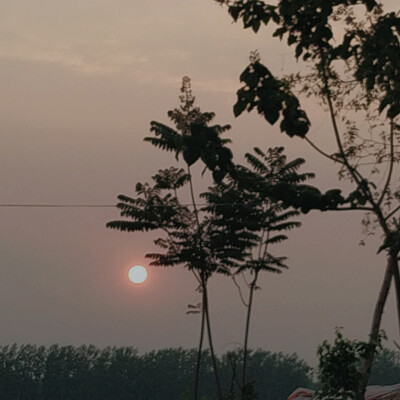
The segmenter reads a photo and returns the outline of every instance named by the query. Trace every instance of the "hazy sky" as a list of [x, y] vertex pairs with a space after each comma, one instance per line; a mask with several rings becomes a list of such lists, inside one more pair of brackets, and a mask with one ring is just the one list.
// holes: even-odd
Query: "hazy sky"
[[[147, 181], [156, 170], [174, 164], [174, 156], [162, 153], [143, 142], [151, 120], [167, 122], [166, 111], [177, 106], [181, 76], [190, 75], [198, 104], [205, 110], [217, 112], [216, 122], [233, 124], [230, 135], [237, 160], [254, 145], [263, 148], [284, 144], [290, 157], [301, 156], [307, 159], [306, 170], [318, 172], [317, 183], [325, 189], [338, 184], [330, 165], [299, 140], [289, 140], [254, 114], [234, 119], [232, 111], [240, 73], [246, 65], [250, 50], [259, 49], [264, 61], [277, 74], [294, 71], [296, 67], [287, 48], [271, 38], [268, 30], [256, 35], [233, 23], [225, 11], [211, 0], [74, 0], [62, 2], [51, 0], [2, 0], [0, 7], [0, 112], [1, 130], [0, 161], [1, 203], [38, 203], [115, 204], [118, 193], [133, 194], [136, 181]], [[186, 305], [200, 301], [192, 275], [181, 269], [151, 269], [147, 284], [135, 287], [126, 280], [129, 265], [146, 262], [143, 255], [152, 248], [151, 235], [121, 233], [105, 229], [106, 222], [119, 216], [115, 209], [32, 209], [0, 208], [0, 322], [0, 343], [132, 345], [144, 351], [156, 348], [197, 345], [199, 317], [185, 315]], [[361, 235], [360, 214], [311, 214], [303, 219], [304, 225], [281, 250], [289, 257], [290, 269], [280, 276], [265, 274], [261, 280], [262, 290], [257, 293], [250, 345], [274, 351], [295, 352], [313, 363], [317, 345], [332, 336], [335, 326], [344, 326], [346, 335], [365, 339], [383, 274], [384, 256], [376, 256], [379, 238], [369, 240], [367, 248], [358, 246]], [[211, 299], [217, 352], [229, 350], [242, 340], [245, 311], [230, 280], [218, 278], [211, 282]], [[311, 107], [312, 138], [329, 150], [331, 146], [329, 121], [323, 111]], [[392, 292], [382, 323], [391, 343], [398, 338]], [[398, 0], [384, 2], [393, 9]]]

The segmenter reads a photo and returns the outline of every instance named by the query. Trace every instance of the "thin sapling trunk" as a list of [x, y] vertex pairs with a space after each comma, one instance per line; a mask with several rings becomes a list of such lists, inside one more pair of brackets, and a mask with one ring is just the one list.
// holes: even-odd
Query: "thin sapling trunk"
[[196, 365], [195, 378], [194, 396], [194, 400], [198, 400], [199, 384], [200, 378], [200, 374], [201, 360], [203, 343], [204, 337], [205, 319], [204, 298], [204, 291], [202, 294], [203, 301], [202, 299], [201, 316], [200, 338], [198, 348]]
[[389, 292], [394, 269], [397, 268], [397, 254], [389, 253], [387, 261], [387, 266], [385, 272], [384, 279], [382, 283], [378, 298], [376, 303], [372, 321], [370, 333], [369, 345], [364, 366], [358, 394], [357, 395], [357, 400], [364, 400], [365, 392], [369, 379], [374, 359], [376, 347], [379, 339], [380, 326], [385, 305]]
[[203, 296], [204, 302], [204, 309], [206, 320], [207, 331], [212, 362], [213, 366], [214, 374], [216, 382], [218, 394], [218, 400], [222, 400], [222, 391], [219, 376], [217, 362], [213, 343], [211, 326], [209, 312], [208, 298], [207, 287], [207, 282], [203, 283], [204, 298]]
[[247, 307], [247, 312], [245, 330], [243, 362], [242, 377], [242, 400], [244, 400], [246, 388], [247, 372], [248, 348], [248, 343], [250, 327], [250, 323], [253, 301], [254, 293], [258, 276], [259, 271], [255, 271], [255, 275], [253, 280], [250, 285], [249, 299]]

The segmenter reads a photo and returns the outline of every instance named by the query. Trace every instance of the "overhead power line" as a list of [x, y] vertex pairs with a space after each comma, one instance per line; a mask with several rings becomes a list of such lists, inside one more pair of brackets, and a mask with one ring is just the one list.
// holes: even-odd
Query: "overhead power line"
[[5, 204], [0, 204], [0, 207], [21, 208], [107, 208], [116, 207], [116, 205], [106, 204], [21, 204], [7, 203], [3, 203]]
[[[0, 208], [62, 208], [117, 208], [117, 204], [32, 204], [27, 203], [23, 204], [9, 203], [0, 204]], [[181, 206], [186, 207], [193, 207], [194, 204], [188, 203], [186, 204], [173, 205], [163, 204], [158, 204], [148, 205], [147, 207], [153, 208], [170, 207], [176, 208]], [[218, 206], [225, 206], [229, 205], [233, 206], [244, 205], [246, 204], [249, 205], [252, 203], [240, 203], [242, 202], [235, 203], [219, 203]], [[210, 205], [206, 203], [196, 203], [196, 206], [201, 206], [199, 207]], [[118, 203], [119, 204], [123, 203]]]

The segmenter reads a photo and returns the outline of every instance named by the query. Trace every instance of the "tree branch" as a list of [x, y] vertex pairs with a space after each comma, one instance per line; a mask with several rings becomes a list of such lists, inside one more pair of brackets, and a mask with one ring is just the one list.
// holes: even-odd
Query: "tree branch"
[[232, 275], [232, 279], [235, 285], [238, 289], [239, 295], [242, 302], [245, 307], [248, 308], [249, 304], [245, 302], [243, 294], [242, 289], [235, 279], [235, 275]]
[[194, 270], [192, 270], [192, 272], [199, 284], [200, 286], [201, 284], [201, 280], [200, 278]]
[[393, 119], [391, 119], [390, 126], [390, 162], [388, 174], [385, 184], [380, 197], [377, 203], [377, 206], [380, 206], [382, 202], [383, 201], [389, 187], [392, 176], [394, 163], [394, 124]]
[[303, 138], [318, 152], [325, 157], [335, 162], [337, 162], [343, 164], [344, 164], [343, 160], [335, 158], [322, 150], [312, 142], [309, 138], [305, 137]]
[[334, 209], [328, 211], [358, 211], [356, 210], [363, 211], [374, 211], [374, 208], [372, 207], [363, 207], [357, 206], [359, 207], [346, 207]]
[[[354, 167], [350, 165], [345, 152], [343, 146], [340, 136], [335, 114], [331, 93], [328, 80], [327, 70], [329, 67], [322, 49], [321, 50], [322, 72], [322, 76], [324, 87], [325, 96], [328, 103], [329, 111], [336, 141], [341, 157], [342, 163], [347, 169], [352, 177], [360, 188], [365, 180], [361, 174]], [[373, 201], [372, 195], [367, 187], [366, 190], [369, 198]]]
[[385, 222], [386, 221], [391, 217], [397, 212], [400, 210], [400, 205], [393, 210], [385, 217], [384, 218]]

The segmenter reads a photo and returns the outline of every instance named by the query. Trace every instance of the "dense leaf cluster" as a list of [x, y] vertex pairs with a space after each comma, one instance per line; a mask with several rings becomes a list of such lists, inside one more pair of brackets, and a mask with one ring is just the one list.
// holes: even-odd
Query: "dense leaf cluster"
[[190, 87], [190, 78], [184, 76], [181, 90], [183, 94], [180, 97], [181, 103], [180, 108], [168, 111], [168, 116], [175, 125], [175, 129], [156, 121], [152, 121], [150, 130], [155, 136], [145, 138], [144, 140], [163, 150], [174, 152], [178, 161], [180, 154], [189, 167], [200, 160], [204, 163], [205, 167], [211, 171], [215, 180], [220, 181], [232, 169], [232, 152], [226, 145], [231, 140], [221, 138], [221, 134], [230, 129], [230, 125], [209, 125], [215, 116], [213, 112], [201, 112], [199, 108], [194, 106], [195, 97], [192, 94]]
[[214, 179], [221, 180], [231, 168], [232, 162], [232, 154], [229, 148], [225, 146], [229, 139], [221, 139], [220, 134], [229, 129], [229, 125], [223, 126], [218, 125], [208, 126], [197, 122], [190, 125], [187, 133], [182, 135], [175, 130], [163, 124], [153, 121], [151, 124], [151, 131], [155, 133], [155, 137], [145, 137], [146, 141], [163, 150], [175, 152], [177, 160], [181, 153], [186, 163], [190, 166], [200, 159], [203, 161], [207, 168], [212, 171]]
[[[280, 273], [282, 268], [286, 268], [284, 261], [286, 257], [277, 257], [271, 254], [269, 246], [287, 240], [285, 232], [300, 226], [299, 222], [291, 220], [300, 213], [290, 208], [281, 198], [272, 196], [277, 185], [284, 183], [291, 187], [296, 187], [302, 182], [313, 177], [313, 174], [297, 172], [304, 163], [304, 159], [298, 159], [288, 162], [283, 152], [283, 147], [269, 149], [266, 153], [258, 148], [254, 148], [254, 153], [247, 153], [245, 156], [248, 166], [236, 165], [233, 176], [223, 182], [214, 185], [201, 195], [208, 203], [204, 210], [212, 215], [210, 232], [213, 241], [218, 251], [218, 257], [222, 263], [231, 266], [237, 267], [235, 274], [248, 270], [255, 272], [263, 270]], [[236, 252], [239, 256], [240, 263], [233, 264], [229, 257]], [[251, 253], [253, 248], [257, 249], [258, 256]]]
[[284, 82], [275, 78], [267, 68], [256, 59], [243, 71], [240, 77], [241, 82], [245, 84], [237, 93], [238, 99], [234, 107], [234, 112], [235, 116], [239, 116], [245, 109], [249, 112], [256, 108], [258, 113], [261, 115], [272, 125], [282, 116], [282, 120], [280, 126], [281, 131], [286, 133], [290, 136], [297, 136], [304, 137], [307, 133], [309, 129], [310, 123], [306, 114], [300, 107], [298, 99], [293, 95]]
[[[120, 195], [117, 206], [121, 211], [121, 216], [127, 219], [107, 223], [108, 227], [130, 232], [139, 231], [155, 231], [164, 232], [166, 236], [155, 239], [155, 244], [166, 251], [161, 253], [152, 253], [145, 255], [152, 260], [150, 265], [157, 266], [171, 266], [182, 265], [191, 270], [199, 271], [205, 277], [209, 277], [214, 271], [225, 272], [224, 265], [218, 265], [216, 261], [216, 242], [212, 240], [212, 236], [204, 234], [210, 230], [210, 219], [205, 219], [197, 223], [197, 216], [195, 211], [188, 206], [180, 203], [175, 191], [180, 187], [177, 182], [185, 183], [187, 175], [183, 170], [169, 169], [160, 171], [152, 177], [154, 185], [140, 183], [136, 185], [137, 198]], [[170, 179], [166, 179], [168, 175]]]
[[394, 118], [400, 114], [400, 17], [394, 13], [380, 16], [377, 21], [372, 32], [357, 32], [361, 37], [361, 44], [357, 43], [348, 45], [347, 53], [354, 52], [357, 60], [358, 66], [355, 72], [355, 77], [362, 82], [364, 82], [368, 91], [373, 91], [377, 86], [381, 89], [383, 93], [379, 108], [380, 113], [388, 107], [387, 114], [388, 118]]
[[[318, 347], [319, 365], [319, 377], [320, 387], [318, 395], [322, 398], [327, 399], [344, 400], [355, 399], [360, 388], [360, 384], [362, 376], [360, 369], [368, 354], [371, 343], [355, 340], [345, 339], [341, 331], [338, 327], [336, 330], [336, 335], [333, 345], [325, 341]], [[371, 383], [385, 383], [389, 382], [392, 384], [397, 383], [399, 376], [394, 377], [393, 373], [396, 369], [395, 362], [395, 352], [391, 352], [386, 349], [382, 352], [382, 341], [385, 337], [384, 333], [380, 333], [374, 351], [380, 354], [380, 363], [385, 362], [391, 363], [391, 367], [394, 371], [386, 370], [388, 374], [387, 379], [383, 381], [372, 375], [370, 379]], [[375, 373], [379, 373], [378, 363], [375, 367]]]
[[265, 257], [255, 260], [250, 257], [252, 249], [260, 245], [272, 245], [288, 238], [280, 232], [289, 230], [301, 224], [290, 220], [299, 213], [288, 208], [293, 205], [304, 207], [304, 196], [312, 207], [308, 193], [313, 193], [320, 202], [321, 194], [315, 189], [301, 183], [315, 175], [308, 173], [297, 173], [298, 169], [304, 164], [304, 160], [298, 159], [288, 162], [282, 148], [269, 149], [266, 154], [256, 147], [254, 154], [248, 153], [246, 157], [249, 167], [238, 165], [233, 167], [228, 179], [210, 186], [208, 190], [199, 196], [206, 202], [196, 210], [179, 202], [176, 191], [188, 182], [188, 175], [181, 169], [172, 168], [160, 171], [152, 177], [153, 185], [137, 183], [136, 190], [138, 197], [134, 198], [123, 195], [118, 196], [120, 201], [117, 205], [124, 220], [110, 221], [107, 227], [129, 232], [142, 231], [160, 231], [165, 233], [165, 237], [156, 239], [154, 244], [166, 250], [162, 253], [151, 253], [146, 256], [152, 259], [151, 266], [169, 266], [182, 265], [191, 270], [201, 271], [209, 277], [213, 272], [228, 273], [230, 267], [240, 267], [236, 272], [240, 272], [245, 269], [263, 269], [280, 273], [280, 268], [285, 267], [283, 260], [266, 252]]
[[[288, 162], [282, 148], [269, 149], [266, 153], [257, 148], [245, 156], [249, 167], [233, 164], [231, 151], [226, 145], [230, 140], [219, 137], [229, 126], [208, 126], [214, 117], [214, 113], [204, 113], [194, 106], [194, 98], [191, 92], [189, 78], [184, 77], [180, 108], [169, 111], [168, 115], [175, 125], [175, 129], [157, 122], [151, 122], [151, 130], [155, 135], [144, 140], [163, 150], [174, 152], [177, 160], [181, 154], [187, 165], [187, 171], [173, 167], [159, 171], [152, 178], [153, 183], [137, 183], [136, 188], [137, 198], [120, 194], [118, 206], [122, 220], [108, 222], [107, 227], [129, 232], [154, 231], [163, 232], [164, 236], [156, 239], [155, 243], [164, 252], [147, 254], [153, 266], [169, 266], [182, 265], [198, 274], [199, 280], [204, 284], [214, 272], [232, 274], [230, 268], [237, 267], [235, 273], [248, 269], [257, 271], [262, 269], [277, 273], [287, 266], [283, 262], [284, 258], [272, 256], [267, 247], [287, 239], [281, 232], [299, 226], [298, 222], [289, 221], [299, 213], [288, 209], [292, 206], [299, 208], [304, 205], [304, 196], [309, 205], [310, 192], [319, 199], [321, 193], [302, 183], [315, 175], [298, 173], [299, 168], [304, 164], [304, 160], [298, 159]], [[207, 169], [212, 171], [215, 183], [199, 196], [206, 204], [197, 205], [193, 196], [190, 204], [182, 204], [180, 189], [185, 187], [193, 192], [190, 167], [200, 159]], [[261, 256], [254, 259], [252, 251], [259, 246], [265, 246], [265, 250], [259, 250]], [[287, 115], [287, 124], [292, 119]]]
[[[242, 0], [238, 1], [215, 0], [220, 3], [228, 5], [228, 11], [235, 21], [242, 18], [245, 28], [251, 28], [257, 33], [261, 22], [266, 25], [272, 21], [278, 26], [273, 35], [280, 38], [287, 37], [287, 44], [295, 47], [295, 56], [304, 60], [313, 60], [319, 68], [322, 75], [327, 73], [327, 69], [337, 61], [344, 61], [347, 66], [351, 65], [353, 78], [364, 86], [367, 92], [377, 91], [381, 93], [379, 108], [381, 112], [388, 107], [387, 116], [394, 119], [400, 112], [400, 16], [394, 12], [382, 15], [380, 5], [374, 0], [337, 0], [333, 1], [319, 0], [280, 0], [276, 7], [259, 0]], [[279, 111], [283, 111], [281, 130], [289, 135], [303, 137], [307, 134], [309, 125], [307, 116], [300, 106], [297, 99], [286, 86], [284, 81], [273, 76], [267, 68], [256, 60], [247, 67], [240, 77], [245, 86], [238, 91], [238, 99], [234, 109], [235, 115], [239, 115], [245, 110], [250, 111], [254, 108], [273, 125], [279, 117]], [[351, 16], [344, 20], [347, 25], [345, 33], [341, 39], [333, 36], [333, 23], [338, 20], [346, 7], [354, 6], [364, 4], [366, 10], [371, 13], [372, 21], [369, 25], [355, 23]]]

